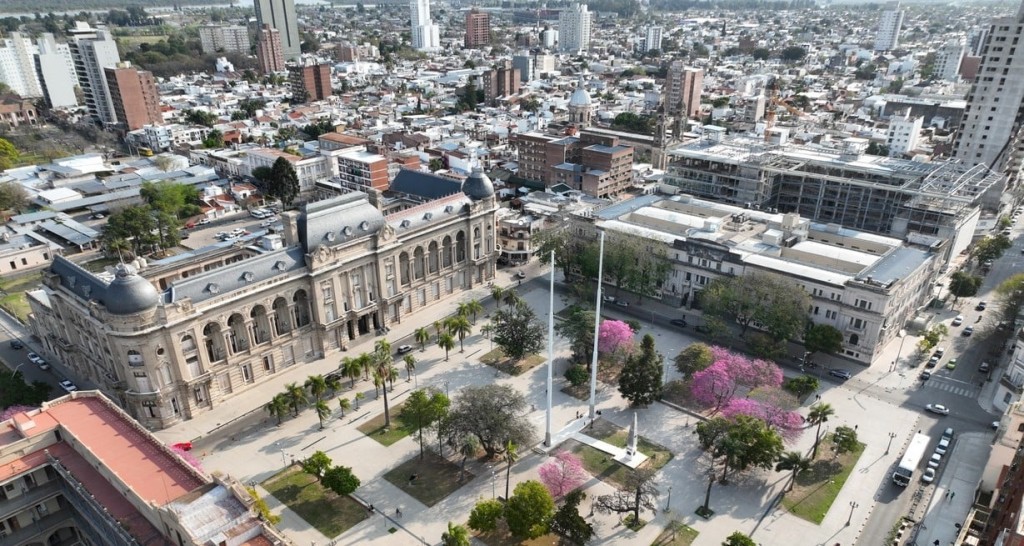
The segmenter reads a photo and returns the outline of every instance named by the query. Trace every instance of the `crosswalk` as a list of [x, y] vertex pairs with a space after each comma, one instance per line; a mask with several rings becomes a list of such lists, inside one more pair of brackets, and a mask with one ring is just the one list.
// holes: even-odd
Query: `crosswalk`
[[933, 389], [939, 390], [970, 398], [978, 398], [981, 388], [961, 383], [950, 383], [933, 378], [923, 383], [923, 387]]

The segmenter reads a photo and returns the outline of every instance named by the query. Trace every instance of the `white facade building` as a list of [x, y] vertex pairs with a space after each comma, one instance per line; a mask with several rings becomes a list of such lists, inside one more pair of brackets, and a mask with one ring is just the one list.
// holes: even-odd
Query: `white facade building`
[[962, 39], [955, 39], [949, 41], [937, 50], [934, 65], [934, 77], [947, 81], [954, 82], [958, 82], [960, 78], [959, 73], [961, 63], [966, 51], [966, 47]]
[[39, 51], [28, 37], [24, 37], [18, 32], [11, 32], [9, 38], [2, 40], [0, 50], [0, 82], [4, 83], [13, 91], [24, 98], [33, 98], [42, 96], [41, 88], [34, 64], [34, 55]]
[[900, 9], [898, 2], [887, 5], [885, 10], [881, 14], [874, 47], [874, 51], [888, 51], [898, 48], [899, 37], [905, 12]]
[[559, 13], [559, 51], [566, 53], [577, 54], [588, 50], [590, 46], [592, 22], [592, 15], [586, 4], [573, 4], [572, 8], [564, 9]]
[[103, 68], [116, 66], [120, 61], [116, 43], [108, 31], [93, 29], [86, 23], [76, 22], [76, 28], [70, 31], [73, 41], [69, 44], [79, 84], [82, 90], [89, 113], [99, 121], [105, 124], [115, 124], [117, 120], [105, 73]]
[[199, 36], [203, 52], [207, 53], [224, 52], [235, 52], [248, 54], [250, 50], [250, 42], [248, 30], [245, 26], [220, 26], [208, 25], [199, 28]]
[[923, 117], [911, 117], [908, 109], [902, 113], [893, 115], [890, 119], [890, 123], [887, 136], [887, 144], [890, 157], [900, 157], [916, 148], [923, 122]]
[[68, 44], [56, 42], [52, 34], [46, 32], [38, 40], [38, 53], [35, 59], [43, 94], [51, 108], [69, 108], [78, 106], [78, 100], [74, 90], [78, 85], [74, 64]]
[[439, 27], [432, 21], [430, 13], [430, 4], [429, 0], [411, 0], [410, 5], [411, 16], [410, 16], [412, 36], [412, 47], [420, 51], [435, 51], [440, 49], [440, 38]]
[[661, 50], [663, 33], [663, 27], [659, 26], [648, 26], [645, 35], [641, 37], [639, 42], [638, 47], [641, 52], [646, 52], [656, 50]]

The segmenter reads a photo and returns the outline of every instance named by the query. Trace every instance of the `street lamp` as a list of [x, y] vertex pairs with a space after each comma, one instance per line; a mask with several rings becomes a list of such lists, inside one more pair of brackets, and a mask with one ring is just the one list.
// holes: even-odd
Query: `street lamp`
[[443, 382], [445, 389], [446, 397], [450, 398], [449, 391], [449, 380], [445, 379]]
[[492, 467], [491, 471], [492, 475], [492, 499], [496, 498], [495, 479], [496, 475], [494, 470]]
[[858, 503], [854, 502], [855, 501], [850, 501], [849, 504], [851, 508], [850, 516], [849, 517], [847, 523], [846, 521], [846, 526], [849, 526], [851, 523], [853, 514], [855, 509], [859, 506]]
[[665, 513], [669, 512], [670, 508], [672, 489], [672, 488], [671, 484], [668, 488], [668, 494], [666, 506], [664, 510]]
[[897, 436], [895, 432], [890, 432], [889, 435], [889, 439], [885, 453], [885, 454], [889, 454], [890, 449], [893, 439]]

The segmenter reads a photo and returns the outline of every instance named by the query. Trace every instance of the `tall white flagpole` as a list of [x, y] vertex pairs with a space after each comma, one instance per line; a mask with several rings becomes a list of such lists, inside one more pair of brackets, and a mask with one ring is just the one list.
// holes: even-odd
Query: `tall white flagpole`
[[552, 405], [553, 369], [553, 351], [554, 329], [554, 291], [555, 269], [555, 252], [551, 251], [551, 262], [549, 301], [548, 355], [546, 400], [547, 404], [546, 423], [546, 429], [544, 445], [548, 447], [552, 446], [552, 415], [553, 409]]
[[590, 388], [589, 417], [592, 423], [596, 418], [596, 393], [598, 362], [598, 344], [599, 328], [601, 320], [602, 287], [603, 273], [603, 254], [605, 235], [603, 229], [600, 233], [599, 260], [599, 267], [597, 281], [597, 290], [594, 335], [591, 367], [590, 372]]

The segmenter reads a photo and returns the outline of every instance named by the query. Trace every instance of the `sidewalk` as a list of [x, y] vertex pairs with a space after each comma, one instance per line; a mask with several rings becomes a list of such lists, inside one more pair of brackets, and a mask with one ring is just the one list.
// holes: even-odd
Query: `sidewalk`
[[923, 513], [920, 526], [917, 530], [916, 542], [921, 545], [942, 544], [952, 544], [960, 531], [953, 524], [964, 521], [972, 506], [975, 492], [981, 479], [991, 446], [991, 435], [983, 433], [966, 433], [957, 437], [952, 449], [960, 452], [950, 459], [953, 450], [944, 458], [950, 462], [942, 469], [940, 478], [931, 491], [932, 497]]

